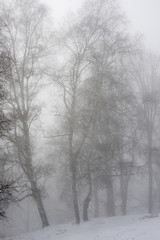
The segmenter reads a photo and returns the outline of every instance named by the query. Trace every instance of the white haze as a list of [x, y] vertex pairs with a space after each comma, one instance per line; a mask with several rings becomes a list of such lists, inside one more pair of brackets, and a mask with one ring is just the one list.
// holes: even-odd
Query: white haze
[[[142, 34], [146, 47], [150, 49], [156, 53], [160, 53], [160, 30], [159, 26], [160, 20], [160, 16], [159, 12], [160, 8], [160, 1], [158, 0], [119, 0], [120, 6], [121, 6], [129, 21], [131, 26], [130, 30], [134, 31], [132, 32]], [[44, 1], [49, 7], [51, 12], [54, 19], [56, 23], [62, 23], [67, 14], [75, 13], [82, 6], [85, 1], [86, 0], [41, 0]]]
[[[119, 0], [121, 6], [131, 24], [131, 32], [136, 33], [142, 34], [146, 47], [159, 54], [160, 52], [160, 30], [159, 26], [160, 20], [160, 16], [159, 12], [160, 8], [160, 0]], [[5, 230], [9, 232], [9, 227], [12, 234], [17, 234], [17, 230], [19, 233], [32, 230], [35, 230], [39, 228], [40, 224], [37, 220], [36, 215], [37, 214], [34, 209], [34, 204], [30, 208], [27, 200], [23, 203], [22, 208], [18, 208], [13, 211], [13, 219], [16, 211], [18, 221], [11, 223], [15, 229], [15, 232], [10, 225], [3, 226]], [[49, 6], [50, 13], [57, 26], [63, 23], [63, 21], [68, 14], [75, 13], [81, 8], [85, 0], [40, 0]], [[57, 188], [50, 183], [48, 184], [52, 189], [52, 195], [53, 193], [52, 199], [50, 198], [46, 200], [47, 212], [51, 221], [54, 222], [53, 215], [57, 217], [57, 221], [62, 222], [62, 218], [66, 217], [59, 216], [58, 213], [59, 208], [63, 208], [63, 205], [56, 207], [54, 206], [50, 211], [49, 207], [52, 206], [52, 201], [58, 205], [59, 204], [59, 200], [55, 193]], [[30, 220], [35, 218], [35, 226], [30, 226]], [[22, 212], [27, 213], [27, 217], [23, 219]], [[67, 210], [64, 210], [69, 217], [70, 212], [67, 212]], [[46, 113], [44, 109], [45, 120], [46, 118]], [[138, 194], [140, 195], [141, 190]], [[45, 98], [48, 94], [47, 92]], [[22, 216], [22, 218], [19, 217]]]

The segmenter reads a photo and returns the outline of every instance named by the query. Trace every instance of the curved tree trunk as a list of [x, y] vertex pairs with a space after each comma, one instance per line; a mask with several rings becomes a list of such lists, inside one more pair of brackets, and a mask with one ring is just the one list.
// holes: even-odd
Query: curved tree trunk
[[97, 218], [99, 217], [99, 203], [98, 188], [96, 184], [94, 186], [94, 192], [93, 190], [94, 198], [94, 207], [95, 205], [94, 217]]
[[87, 195], [84, 201], [83, 206], [83, 219], [84, 221], [88, 221], [88, 210], [89, 206], [92, 196], [92, 183], [91, 174], [89, 170], [88, 176], [89, 190]]
[[36, 182], [32, 182], [32, 191], [33, 197], [37, 206], [38, 211], [41, 219], [42, 225], [42, 227], [46, 227], [50, 225], [49, 224], [46, 213], [44, 207], [41, 196], [40, 191], [37, 186]]
[[19, 154], [19, 158], [21, 158], [21, 152], [25, 158], [25, 166], [23, 166], [23, 162], [21, 165], [21, 159], [19, 159], [20, 161], [21, 166], [27, 178], [30, 183], [32, 192], [32, 196], [34, 199], [39, 213], [42, 224], [42, 227], [46, 227], [50, 225], [49, 224], [47, 217], [42, 200], [40, 190], [37, 185], [36, 178], [36, 176], [34, 175], [32, 155], [31, 148], [30, 137], [29, 133], [29, 129], [28, 125], [26, 121], [24, 121], [23, 124], [23, 132], [25, 141], [24, 142], [24, 153], [22, 153], [22, 150], [18, 148], [20, 147], [17, 144], [17, 146]]

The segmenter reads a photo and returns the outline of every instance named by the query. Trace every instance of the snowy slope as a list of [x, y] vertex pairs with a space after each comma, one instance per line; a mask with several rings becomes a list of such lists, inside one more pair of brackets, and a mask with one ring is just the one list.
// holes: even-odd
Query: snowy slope
[[86, 223], [82, 223], [80, 226], [76, 225], [68, 224], [51, 227], [46, 228], [37, 232], [15, 237], [5, 238], [5, 240], [160, 240], [160, 217], [156, 217], [152, 218], [146, 217], [128, 216], [126, 217], [115, 217], [106, 219], [100, 218], [102, 219], [95, 219], [90, 221]]

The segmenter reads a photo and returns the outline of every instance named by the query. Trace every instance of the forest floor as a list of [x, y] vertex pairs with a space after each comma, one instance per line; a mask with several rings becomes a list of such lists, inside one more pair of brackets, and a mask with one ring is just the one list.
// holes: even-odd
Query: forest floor
[[48, 227], [39, 231], [15, 237], [4, 238], [7, 240], [160, 240], [160, 216], [149, 216], [133, 216], [105, 218], [93, 219], [88, 222], [82, 223], [79, 225], [73, 224], [69, 224], [57, 225], [52, 227]]

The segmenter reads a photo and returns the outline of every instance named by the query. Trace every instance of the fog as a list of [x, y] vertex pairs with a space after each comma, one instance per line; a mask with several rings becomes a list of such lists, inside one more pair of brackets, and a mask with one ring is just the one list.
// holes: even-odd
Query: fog
[[158, 27], [160, 2], [155, 0], [80, 0], [74, 1], [56, 0], [36, 1], [32, 0], [12, 1], [1, 1], [1, 25], [0, 72], [1, 76], [0, 91], [0, 102], [1, 106], [0, 121], [1, 150], [0, 157], [0, 237], [9, 237], [38, 230], [50, 226], [66, 223], [80, 224], [93, 219], [142, 214], [153, 217], [160, 212], [160, 54], [160, 31]]
[[[160, 31], [158, 27], [158, 23], [160, 22], [160, 18], [159, 13], [160, 4], [158, 0], [120, 0], [119, 3], [121, 6], [122, 10], [127, 17], [128, 20], [130, 25], [130, 31], [136, 33], [140, 34], [142, 36], [145, 46], [150, 49], [156, 53], [158, 52], [159, 54]], [[68, 16], [71, 12], [75, 14], [83, 5], [85, 1], [83, 0], [71, 1], [59, 0], [61, 1], [55, 0], [54, 2], [51, 0], [46, 0], [45, 3], [49, 6], [51, 14], [53, 14], [54, 21], [57, 23], [62, 22], [63, 24], [63, 19]]]

